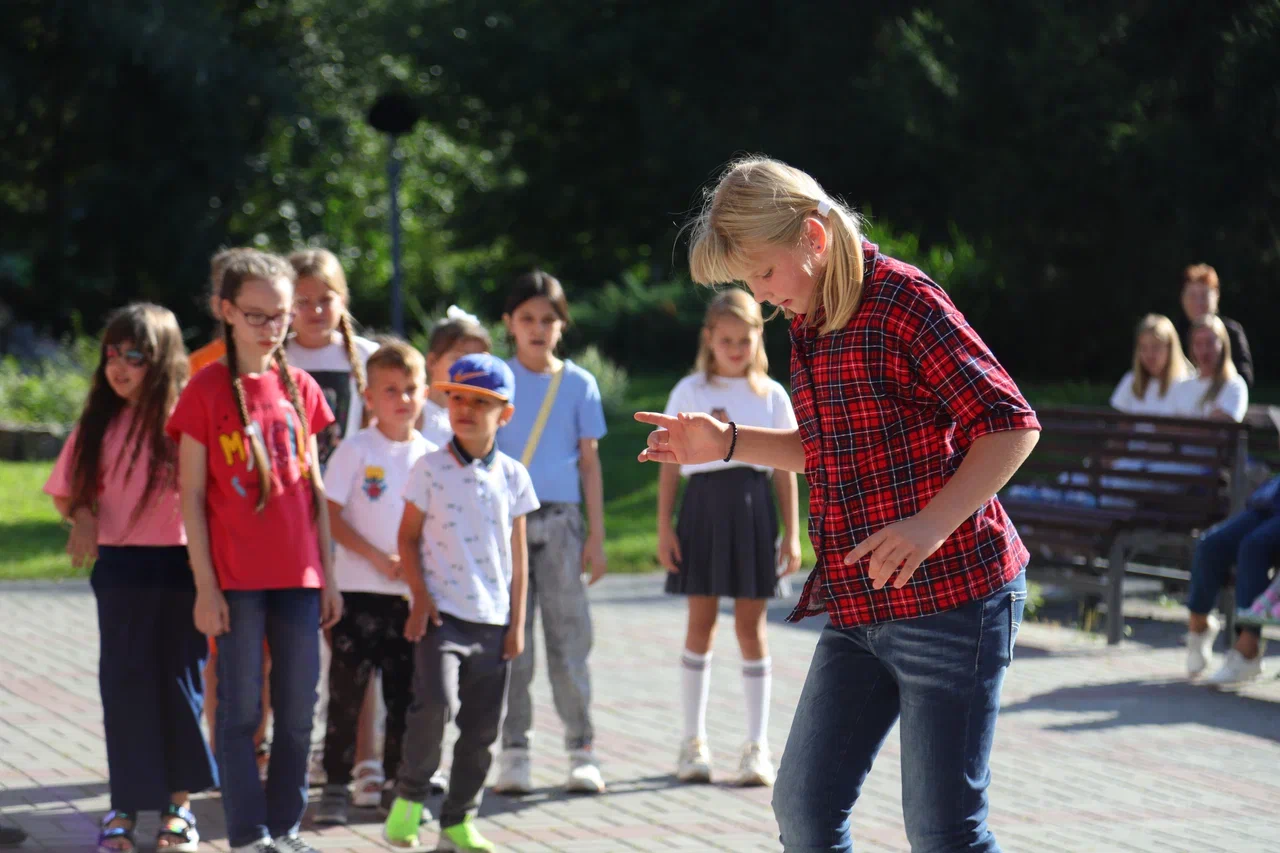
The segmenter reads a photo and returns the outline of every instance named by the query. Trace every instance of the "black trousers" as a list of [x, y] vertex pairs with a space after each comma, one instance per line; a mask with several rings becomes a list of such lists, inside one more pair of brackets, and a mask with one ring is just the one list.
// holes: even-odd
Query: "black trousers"
[[330, 785], [350, 783], [354, 764], [359, 716], [370, 678], [381, 671], [383, 696], [387, 712], [383, 761], [385, 777], [392, 780], [399, 766], [404, 736], [406, 715], [411, 702], [414, 665], [414, 645], [403, 637], [410, 606], [404, 598], [390, 594], [344, 592], [344, 611], [341, 621], [332, 629], [327, 724], [324, 752], [324, 768]]

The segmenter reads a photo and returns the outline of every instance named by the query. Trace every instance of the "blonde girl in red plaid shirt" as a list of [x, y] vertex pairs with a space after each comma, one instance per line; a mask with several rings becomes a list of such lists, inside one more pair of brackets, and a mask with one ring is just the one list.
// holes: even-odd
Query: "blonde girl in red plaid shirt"
[[703, 413], [637, 413], [637, 419], [655, 426], [640, 460], [694, 464], [721, 458], [805, 473], [810, 487], [810, 534], [818, 560], [791, 619], [824, 612], [827, 616], [779, 767], [773, 803], [786, 852], [852, 851], [851, 814], [876, 754], [900, 718], [905, 830], [914, 853], [1000, 850], [987, 823], [989, 768], [1001, 687], [1025, 604], [1027, 551], [995, 496], [1037, 443], [1039, 421], [1006, 372], [941, 288], [918, 269], [886, 256], [862, 237], [859, 219], [805, 173], [777, 161], [753, 156], [733, 163], [710, 192], [692, 228], [691, 272], [698, 283], [744, 282], [758, 301], [771, 303], [792, 318], [792, 394], [798, 429], [771, 429], [721, 422]]

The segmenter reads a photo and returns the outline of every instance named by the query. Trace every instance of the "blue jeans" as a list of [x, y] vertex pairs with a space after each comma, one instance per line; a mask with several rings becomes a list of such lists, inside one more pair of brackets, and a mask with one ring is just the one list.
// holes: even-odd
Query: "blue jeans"
[[[314, 589], [283, 589], [259, 591], [225, 591], [230, 613], [230, 631], [217, 638], [218, 683], [217, 730], [216, 744], [228, 840], [233, 847], [251, 844], [265, 837], [277, 837], [296, 832], [307, 806], [309, 752], [319, 673], [320, 592]], [[273, 739], [265, 789], [260, 780], [253, 739], [260, 722], [264, 636], [271, 651], [270, 689], [273, 718]]]
[[987, 824], [989, 768], [1003, 677], [1010, 663], [1027, 596], [1025, 574], [1021, 574], [1002, 589], [983, 600], [930, 616], [843, 630], [827, 625], [818, 642], [780, 765], [772, 803], [786, 853], [852, 852], [850, 814], [877, 754], [899, 715], [905, 828], [913, 853], [995, 852], [1000, 850]]
[[[1280, 555], [1280, 515], [1253, 509], [1246, 509], [1207, 530], [1197, 545], [1193, 561], [1187, 607], [1193, 614], [1209, 614], [1233, 564], [1236, 569], [1236, 606], [1247, 609], [1268, 586], [1268, 573], [1273, 563]], [[1255, 626], [1245, 626], [1243, 630], [1258, 631]]]

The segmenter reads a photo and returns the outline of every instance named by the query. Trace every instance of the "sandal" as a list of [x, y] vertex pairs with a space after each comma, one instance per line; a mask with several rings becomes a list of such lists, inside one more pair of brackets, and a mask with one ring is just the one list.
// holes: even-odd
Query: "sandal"
[[369, 808], [376, 807], [381, 803], [382, 790], [386, 781], [381, 762], [376, 760], [365, 760], [355, 767], [353, 773], [353, 784], [352, 805], [357, 808]]
[[[136, 824], [136, 816], [129, 813], [117, 810], [112, 810], [104, 816], [101, 822], [101, 830], [98, 836], [97, 845], [97, 853], [132, 853], [137, 849], [134, 835]], [[106, 842], [122, 839], [128, 842], [127, 846], [120, 847], [112, 846]], [[121, 820], [128, 821], [131, 825], [127, 827], [121, 826], [108, 828], [109, 824]]]
[[[156, 850], [161, 851], [177, 851], [177, 853], [197, 853], [200, 838], [195, 817], [189, 809], [175, 804], [170, 804], [161, 814], [161, 824], [156, 836]], [[181, 821], [186, 825], [179, 829], [173, 828], [171, 824], [176, 820]], [[159, 842], [163, 839], [176, 840], [177, 843], [163, 845]]]

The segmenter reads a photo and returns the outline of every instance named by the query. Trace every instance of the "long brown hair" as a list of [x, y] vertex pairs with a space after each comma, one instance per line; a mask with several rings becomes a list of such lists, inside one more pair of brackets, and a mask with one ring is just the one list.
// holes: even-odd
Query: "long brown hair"
[[[165, 433], [165, 424], [188, 377], [188, 360], [177, 319], [170, 310], [151, 303], [134, 303], [116, 310], [108, 317], [100, 347], [100, 357], [80, 419], [71, 468], [71, 509], [96, 506], [107, 464], [113, 472], [126, 463], [125, 478], [131, 476], [144, 447], [150, 452], [144, 495], [132, 511], [131, 526], [161, 488], [177, 488], [176, 445]], [[113, 460], [103, 460], [103, 441], [108, 428], [129, 405], [111, 387], [106, 376], [106, 348], [129, 342], [146, 357], [147, 370], [125, 442], [126, 455]]]
[[721, 291], [708, 307], [699, 340], [699, 347], [695, 363], [695, 372], [703, 373], [709, 382], [714, 382], [717, 371], [711, 340], [717, 322], [725, 318], [736, 318], [757, 331], [759, 335], [754, 352], [749, 357], [746, 377], [749, 386], [754, 393], [763, 397], [767, 391], [768, 361], [763, 339], [764, 320], [760, 306], [751, 295], [741, 288], [733, 287]]
[[[1189, 340], [1193, 340], [1195, 332], [1199, 329], [1204, 328], [1211, 330], [1222, 346], [1216, 363], [1213, 367], [1213, 375], [1209, 385], [1201, 399], [1201, 404], [1207, 404], [1215, 399], [1228, 381], [1239, 375], [1233, 361], [1230, 338], [1224, 323], [1217, 315], [1209, 314], [1192, 323], [1189, 334]], [[1197, 364], [1197, 377], [1202, 365]]]
[[[227, 358], [233, 393], [258, 474], [259, 496], [255, 509], [261, 512], [265, 507], [273, 486], [273, 477], [270, 459], [266, 451], [265, 439], [249, 418], [242, 381], [239, 374], [233, 328], [224, 320], [224, 335], [227, 345]], [[283, 278], [292, 283], [295, 279], [294, 267], [283, 257], [255, 251], [235, 257], [228, 263], [222, 279], [220, 298], [234, 302], [246, 280], [258, 280], [270, 282]], [[303, 471], [310, 481], [314, 499], [313, 512], [320, 512], [321, 497], [316, 480], [308, 471], [312, 461], [307, 451], [310, 430], [305, 408], [302, 403], [299, 391], [290, 373], [283, 346], [277, 346], [273, 356], [280, 380], [301, 422], [300, 455], [308, 465]]]
[[[1164, 397], [1172, 386], [1191, 374], [1191, 365], [1185, 356], [1175, 327], [1167, 316], [1152, 313], [1145, 316], [1135, 329], [1132, 374], [1132, 390], [1137, 399], [1144, 399], [1148, 385], [1154, 381], [1159, 382], [1160, 396]], [[1141, 337], [1148, 333], [1168, 349], [1168, 358], [1162, 375], [1154, 376], [1148, 373], [1140, 357]]]
[[[348, 308], [350, 293], [344, 271], [338, 258], [330, 251], [323, 249], [311, 249], [296, 252], [290, 255], [288, 259], [295, 271], [297, 279], [312, 277], [322, 282], [331, 291], [339, 296], [343, 305], [338, 326], [359, 396], [363, 397], [367, 384], [366, 372], [356, 349], [352, 318]], [[366, 411], [363, 418], [367, 422], [369, 416]]]

